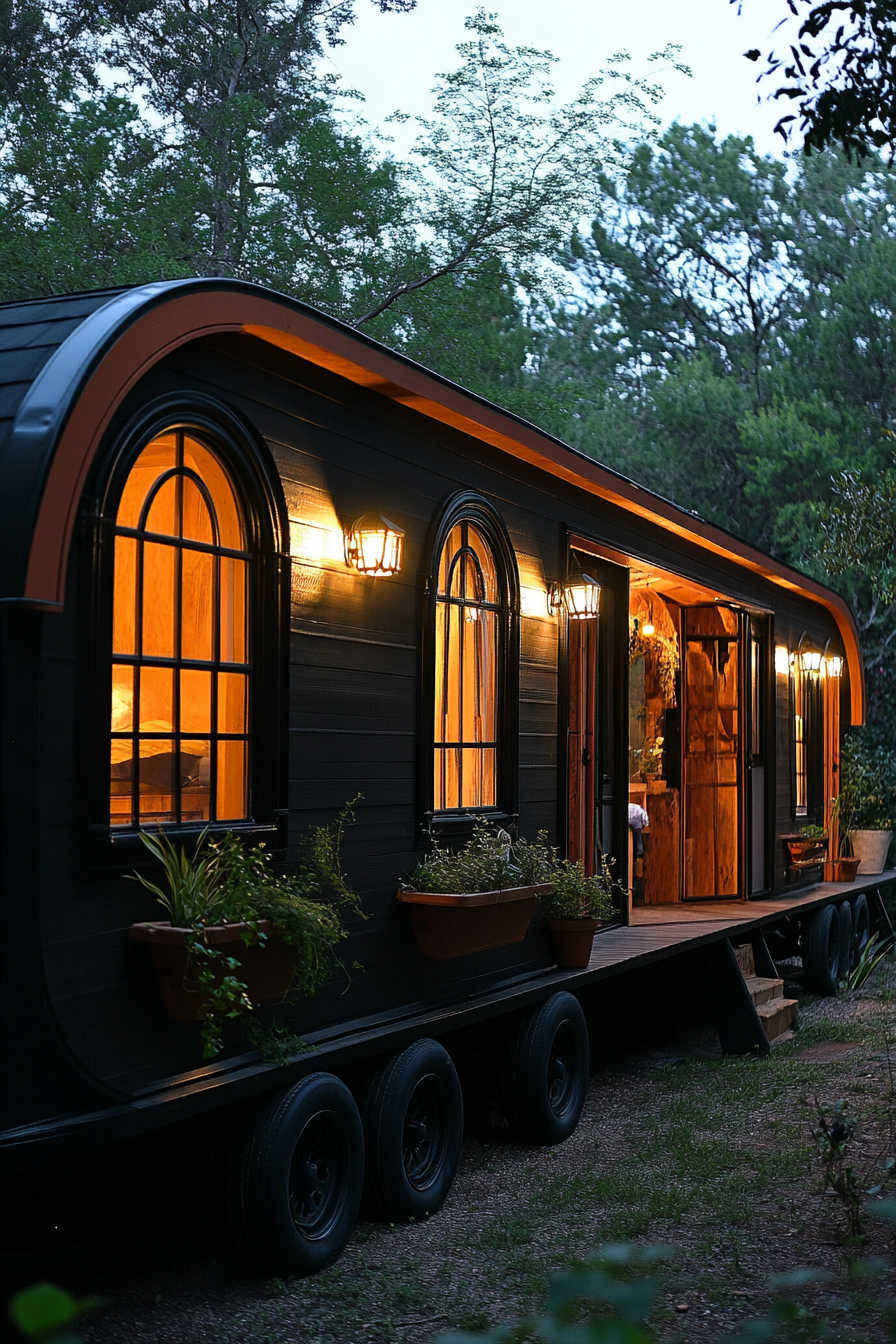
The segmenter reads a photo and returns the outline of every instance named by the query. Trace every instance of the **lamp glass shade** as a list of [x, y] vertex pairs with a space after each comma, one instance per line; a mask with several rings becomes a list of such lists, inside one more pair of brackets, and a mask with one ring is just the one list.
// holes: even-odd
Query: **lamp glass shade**
[[564, 589], [564, 594], [568, 615], [571, 620], [595, 619], [599, 614], [600, 586], [593, 578], [584, 574], [578, 574], [569, 578]]
[[801, 664], [803, 671], [818, 673], [821, 669], [823, 656], [820, 651], [805, 650], [800, 655]]
[[839, 678], [842, 674], [843, 658], [839, 656], [828, 656], [826, 660], [826, 672], [829, 677]]
[[388, 520], [378, 515], [368, 514], [357, 520], [345, 536], [345, 558], [347, 564], [356, 568], [360, 573], [375, 577], [393, 575], [401, 571], [403, 557], [404, 531]]

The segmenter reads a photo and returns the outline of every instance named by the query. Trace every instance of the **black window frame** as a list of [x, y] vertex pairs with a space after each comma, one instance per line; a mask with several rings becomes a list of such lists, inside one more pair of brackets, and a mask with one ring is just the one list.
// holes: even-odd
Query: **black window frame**
[[[801, 655], [798, 651], [792, 658], [789, 675], [790, 739], [790, 777], [792, 813], [795, 825], [822, 824], [824, 817], [824, 700], [821, 674], [803, 668], [800, 661]], [[802, 680], [803, 734], [803, 750], [806, 803], [804, 812], [797, 811], [797, 743], [796, 739], [797, 717], [797, 676]]]
[[207, 831], [213, 837], [229, 832], [264, 839], [279, 851], [284, 845], [287, 814], [287, 757], [286, 726], [290, 576], [288, 517], [279, 474], [263, 439], [232, 409], [215, 398], [187, 390], [156, 398], [111, 431], [94, 467], [82, 504], [82, 535], [90, 560], [81, 570], [90, 589], [83, 595], [90, 619], [82, 622], [81, 693], [85, 709], [79, 755], [85, 765], [84, 832], [92, 836], [87, 865], [97, 862], [96, 842], [110, 851], [142, 850], [140, 830], [158, 830], [158, 824], [112, 825], [109, 813], [109, 741], [113, 659], [112, 634], [114, 551], [118, 507], [129, 473], [143, 449], [158, 435], [180, 429], [195, 435], [220, 460], [233, 484], [242, 512], [250, 561], [247, 600], [247, 661], [252, 667], [248, 712], [247, 817], [210, 823], [193, 820], [161, 823], [166, 833], [187, 841]]
[[[476, 492], [462, 490], [442, 503], [429, 541], [430, 568], [423, 587], [426, 598], [422, 652], [419, 776], [420, 809], [424, 830], [432, 835], [461, 840], [472, 834], [473, 819], [482, 816], [495, 825], [513, 828], [519, 816], [519, 676], [521, 613], [520, 608], [520, 584], [515, 552], [504, 522], [490, 501]], [[492, 551], [501, 597], [498, 625], [497, 689], [496, 804], [491, 807], [436, 810], [434, 779], [436, 670], [435, 665], [439, 573], [442, 554], [453, 527], [468, 521], [482, 532]]]

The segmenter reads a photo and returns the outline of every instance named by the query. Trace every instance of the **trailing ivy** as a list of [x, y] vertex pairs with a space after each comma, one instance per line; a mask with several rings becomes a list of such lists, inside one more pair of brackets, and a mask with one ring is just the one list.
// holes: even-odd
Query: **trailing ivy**
[[296, 872], [284, 877], [273, 872], [272, 857], [263, 843], [247, 848], [233, 833], [211, 842], [204, 831], [191, 857], [162, 831], [157, 835], [141, 832], [142, 842], [164, 868], [167, 890], [139, 873], [133, 877], [153, 893], [169, 914], [173, 926], [187, 930], [187, 976], [201, 997], [201, 1035], [204, 1058], [212, 1058], [223, 1050], [223, 1022], [239, 1017], [255, 1008], [240, 972], [240, 960], [209, 939], [209, 929], [227, 924], [240, 924], [239, 937], [247, 947], [267, 943], [262, 921], [271, 920], [278, 936], [295, 951], [295, 963], [289, 995], [304, 998], [312, 996], [342, 963], [334, 949], [348, 934], [342, 919], [344, 910], [363, 917], [359, 898], [349, 884], [341, 867], [341, 847], [346, 826], [351, 824], [358, 797], [345, 805], [332, 822], [312, 829], [303, 839]]

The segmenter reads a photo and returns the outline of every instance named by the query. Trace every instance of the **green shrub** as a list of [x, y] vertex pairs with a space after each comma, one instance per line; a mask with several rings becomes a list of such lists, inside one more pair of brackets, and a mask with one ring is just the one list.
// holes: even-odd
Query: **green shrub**
[[552, 881], [557, 862], [556, 851], [546, 844], [546, 833], [541, 831], [535, 843], [520, 838], [514, 842], [505, 830], [493, 831], [484, 819], [480, 818], [474, 821], [472, 836], [461, 849], [453, 851], [436, 843], [402, 886], [408, 890], [444, 894], [454, 893], [461, 894], [498, 890]]
[[540, 898], [540, 903], [546, 916], [553, 919], [567, 919], [588, 918], [600, 920], [610, 920], [614, 914], [613, 891], [619, 884], [614, 882], [611, 871], [611, 861], [602, 854], [600, 872], [585, 876], [582, 860], [568, 860], [556, 864], [551, 877], [552, 890]]

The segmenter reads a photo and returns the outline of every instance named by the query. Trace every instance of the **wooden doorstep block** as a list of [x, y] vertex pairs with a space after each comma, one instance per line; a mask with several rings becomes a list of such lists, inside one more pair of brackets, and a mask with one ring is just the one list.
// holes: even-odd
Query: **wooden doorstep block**
[[745, 982], [755, 1005], [759, 1005], [781, 997], [783, 989], [783, 983], [782, 979], [753, 976], [745, 977]]
[[769, 1041], [775, 1040], [791, 1027], [796, 1018], [798, 1010], [798, 1001], [791, 999], [786, 999], [782, 997], [770, 1000], [757, 1006], [757, 1012], [765, 1030], [766, 1036]]

